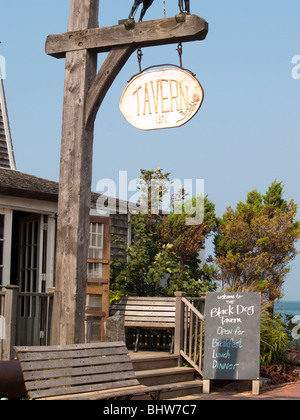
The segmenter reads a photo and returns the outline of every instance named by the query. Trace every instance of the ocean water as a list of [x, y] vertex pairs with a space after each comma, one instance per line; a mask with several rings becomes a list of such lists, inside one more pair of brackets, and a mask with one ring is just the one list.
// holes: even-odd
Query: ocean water
[[300, 316], [300, 301], [287, 301], [281, 300], [275, 304], [274, 311], [277, 315], [277, 313], [281, 313], [283, 316], [287, 314], [288, 315]]

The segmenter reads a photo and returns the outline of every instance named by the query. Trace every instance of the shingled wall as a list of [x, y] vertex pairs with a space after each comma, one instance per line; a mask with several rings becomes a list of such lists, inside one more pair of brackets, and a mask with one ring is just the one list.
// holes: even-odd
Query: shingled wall
[[0, 167], [9, 169], [10, 167], [10, 163], [9, 158], [8, 149], [5, 131], [3, 117], [2, 109], [1, 108], [1, 103], [0, 105]]

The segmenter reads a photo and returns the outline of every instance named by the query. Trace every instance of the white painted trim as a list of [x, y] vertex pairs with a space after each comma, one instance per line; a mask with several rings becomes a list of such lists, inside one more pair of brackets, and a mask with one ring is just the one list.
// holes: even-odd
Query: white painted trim
[[3, 82], [1, 72], [1, 68], [0, 70], [0, 103], [2, 111], [3, 121], [4, 125], [4, 129], [7, 143], [8, 152], [10, 164], [10, 168], [14, 170], [16, 170], [15, 160], [14, 157], [12, 141], [10, 128], [8, 116], [6, 100], [5, 95]]
[[56, 202], [51, 202], [26, 198], [9, 196], [1, 195], [0, 198], [0, 207], [4, 207], [8, 209], [14, 210], [18, 210], [27, 212], [32, 213], [47, 214], [45, 215], [53, 214], [57, 213], [58, 206]]
[[40, 293], [42, 292], [41, 287], [43, 278], [42, 274], [43, 252], [43, 237], [44, 233], [43, 226], [43, 216], [45, 215], [40, 215], [39, 222], [38, 244], [38, 292]]
[[4, 236], [3, 259], [3, 263], [4, 261], [3, 268], [3, 286], [8, 285], [10, 284], [11, 266], [11, 256], [12, 234], [12, 212], [13, 211], [2, 208], [0, 208], [0, 214], [4, 215]]
[[48, 219], [48, 226], [47, 247], [47, 264], [46, 283], [46, 287], [49, 288], [54, 286], [54, 274], [55, 252], [56, 242], [55, 244], [56, 232], [56, 221], [54, 216], [49, 216]]

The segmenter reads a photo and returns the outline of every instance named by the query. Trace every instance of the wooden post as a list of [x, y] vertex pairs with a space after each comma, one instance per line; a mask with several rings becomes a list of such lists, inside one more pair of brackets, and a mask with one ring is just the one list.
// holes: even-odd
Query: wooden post
[[4, 314], [5, 322], [5, 336], [3, 352], [3, 360], [12, 360], [14, 357], [14, 353], [13, 346], [15, 345], [16, 335], [17, 308], [17, 294], [19, 290], [19, 286], [8, 285], [5, 286], [6, 290], [5, 295], [5, 310]]
[[203, 394], [210, 394], [210, 389], [211, 381], [208, 379], [203, 379]]
[[[97, 53], [86, 50], [66, 53], [64, 98], [59, 193], [57, 241], [56, 256], [56, 290], [52, 326], [51, 343], [63, 345], [85, 342], [84, 327], [86, 296], [87, 259], [89, 242], [89, 219], [91, 196], [92, 161], [93, 139], [93, 126], [91, 130], [85, 129], [85, 105], [87, 93], [96, 76], [97, 68]], [[70, 20], [68, 30], [72, 31], [90, 28], [98, 26], [99, 0], [71, 0]]]
[[[85, 342], [84, 322], [85, 318], [86, 294], [87, 262], [89, 239], [89, 215], [90, 209], [94, 121], [99, 108], [112, 83], [133, 52], [140, 47], [152, 46], [204, 40], [208, 31], [208, 23], [195, 15], [187, 16], [184, 22], [180, 23], [174, 18], [164, 19], [157, 21], [137, 23], [135, 28], [128, 30], [122, 25], [105, 28], [98, 28], [99, 0], [71, 0], [68, 33], [49, 36], [46, 43], [46, 53], [55, 57], [66, 59], [60, 173], [56, 258], [55, 293], [51, 337], [51, 344], [65, 345]], [[108, 56], [97, 75], [97, 55], [101, 52], [109, 52]]]
[[178, 291], [174, 293], [174, 294], [176, 298], [175, 319], [175, 329], [174, 350], [174, 354], [179, 356], [179, 367], [181, 364], [181, 359], [180, 352], [182, 349], [183, 342], [184, 336], [184, 306], [181, 298], [186, 296], [186, 294], [187, 293]]
[[259, 395], [260, 393], [260, 380], [253, 380], [252, 383], [252, 395]]

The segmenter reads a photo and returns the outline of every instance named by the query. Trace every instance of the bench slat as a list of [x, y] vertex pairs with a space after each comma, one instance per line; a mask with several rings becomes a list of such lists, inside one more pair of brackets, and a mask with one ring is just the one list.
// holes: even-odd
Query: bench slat
[[[58, 351], [36, 352], [20, 353], [19, 356], [21, 361], [37, 361], [59, 359], [68, 359], [75, 358], [103, 356], [104, 357], [107, 353], [107, 349], [98, 348], [98, 349], [83, 350], [83, 349], [78, 350], [64, 351]], [[119, 355], [127, 353], [127, 349], [123, 347], [124, 348], [113, 348], [109, 349], [109, 355]]]
[[[24, 372], [24, 379], [27, 381], [55, 378], [63, 377], [78, 376], [93, 375], [107, 373], [112, 373], [124, 371], [128, 371], [132, 370], [132, 363], [115, 363], [102, 366], [104, 365], [96, 366], [91, 366], [76, 368], [61, 369], [41, 370], [37, 370], [33, 372]], [[37, 385], [40, 387], [40, 384]]]
[[30, 397], [33, 399], [43, 399], [49, 397], [53, 397], [65, 395], [80, 394], [80, 393], [93, 392], [97, 391], [106, 390], [123, 387], [124, 388], [132, 386], [140, 385], [137, 379], [131, 379], [129, 380], [119, 381], [101, 384], [97, 384], [85, 386], [79, 386], [51, 389], [39, 391], [35, 391], [30, 393]]
[[20, 346], [16, 347], [18, 353], [38, 352], [41, 353], [51, 351], [51, 352], [56, 351], [62, 351], [64, 352], [70, 350], [78, 350], [101, 349], [105, 349], [123, 347], [125, 346], [125, 343], [120, 341], [121, 342], [109, 342], [93, 343], [81, 344], [77, 344], [62, 346], [56, 345], [58, 346], [42, 346], [44, 347], [36, 346]]
[[144, 317], [146, 316], [154, 318], [158, 318], [162, 317], [167, 318], [174, 319], [175, 315], [175, 311], [169, 311], [163, 312], [159, 311], [150, 311], [146, 310], [140, 311], [136, 309], [134, 310], [119, 311], [122, 315], [122, 311], [125, 315], [125, 317], [133, 316], [140, 317]]
[[148, 319], [154, 322], [165, 321], [171, 320], [170, 321], [171, 323], [174, 319], [174, 317], [170, 316], [152, 316], [151, 313], [145, 313], [138, 315], [140, 314], [134, 313], [130, 313], [125, 315], [125, 320], [146, 320]]
[[130, 301], [146, 301], [150, 300], [154, 302], [159, 302], [163, 301], [170, 302], [176, 302], [176, 297], [153, 297], [131, 296], [127, 296], [120, 299], [123, 301], [127, 300]]
[[120, 396], [132, 396], [130, 395], [141, 396], [147, 394], [153, 394], [157, 392], [165, 391], [169, 391], [177, 388], [178, 384], [161, 384], [163, 385], [148, 386], [142, 385], [139, 387], [134, 387], [130, 390], [119, 391], [111, 393], [112, 392], [106, 392], [100, 391], [99, 393], [87, 394], [81, 395], [80, 397], [75, 395], [66, 399], [73, 400], [82, 400], [83, 398], [87, 400], [96, 400], [114, 398]]
[[158, 317], [156, 318], [149, 316], [140, 317], [136, 316], [127, 316], [125, 319], [125, 323], [128, 322], [145, 322], [149, 321], [152, 324], [156, 324], [165, 323], [175, 325], [175, 321], [174, 318], [166, 317]]
[[146, 393], [148, 388], [146, 385], [138, 385], [136, 386], [132, 386], [124, 388], [116, 388], [112, 390], [108, 390], [96, 391], [88, 393], [74, 394], [57, 397], [50, 397], [46, 399], [48, 400], [88, 400], [97, 400], [113, 398], [130, 396], [135, 395], [142, 395]]
[[99, 384], [116, 381], [122, 379], [126, 380], [135, 378], [135, 371], [124, 372], [106, 373], [94, 375], [80, 376], [79, 377], [75, 376], [63, 377], [57, 379], [41, 380], [27, 381], [27, 389], [30, 391], [38, 389], [39, 390], [51, 388], [67, 387], [72, 386], [79, 385], [83, 386], [97, 383]]
[[170, 329], [175, 328], [175, 323], [172, 323], [156, 322], [151, 323], [148, 321], [143, 322], [139, 321], [140, 322], [134, 321], [129, 321], [125, 322], [125, 327], [137, 327], [151, 329]]
[[146, 315], [154, 317], [154, 318], [163, 316], [164, 317], [168, 317], [175, 318], [175, 310], [173, 307], [172, 310], [166, 311], [158, 310], [156, 311], [148, 309], [143, 310], [141, 309], [135, 308], [133, 309], [128, 309], [130, 310], [124, 309], [119, 309], [115, 311], [111, 311], [112, 314], [116, 314], [117, 312], [125, 317], [129, 315], [144, 316]]
[[174, 303], [166, 302], [159, 302], [155, 303], [154, 301], [136, 302], [131, 301], [127, 302], [122, 300], [118, 304], [114, 304], [110, 307], [114, 310], [116, 310], [121, 307], [135, 307], [139, 308], [144, 307], [151, 307], [160, 309], [169, 308], [175, 308], [175, 301]]
[[24, 373], [28, 371], [37, 370], [43, 370], [59, 368], [65, 368], [69, 367], [72, 368], [90, 366], [109, 364], [121, 363], [130, 362], [131, 360], [128, 354], [120, 355], [113, 356], [85, 358], [64, 360], [52, 360], [42, 361], [22, 362], [22, 369]]

